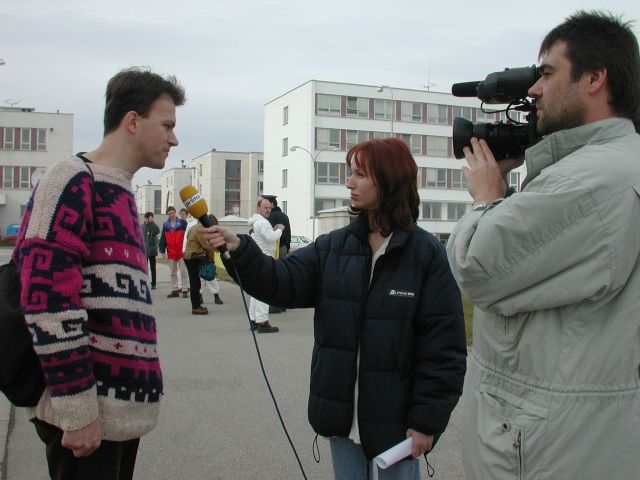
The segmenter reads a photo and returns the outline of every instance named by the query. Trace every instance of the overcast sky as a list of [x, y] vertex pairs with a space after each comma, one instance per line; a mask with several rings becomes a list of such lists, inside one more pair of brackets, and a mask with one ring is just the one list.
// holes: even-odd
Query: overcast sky
[[[165, 168], [174, 167], [210, 150], [263, 151], [263, 104], [311, 79], [420, 89], [430, 82], [432, 90], [450, 92], [451, 83], [484, 79], [489, 72], [536, 64], [539, 44], [545, 33], [579, 8], [604, 8], [636, 22], [640, 20], [639, 0], [578, 1], [570, 0], [501, 1], [361, 0], [107, 0], [0, 0], [0, 56], [6, 63], [0, 67], [0, 105], [11, 103], [45, 112], [74, 113], [74, 152], [95, 148], [101, 140], [104, 91], [108, 79], [120, 69], [134, 65], [148, 66], [159, 73], [176, 75], [186, 90], [187, 104], [178, 109], [176, 133], [181, 144], [172, 151]], [[160, 172], [144, 168], [134, 179], [134, 183], [159, 180]], [[640, 25], [634, 24], [636, 35], [640, 35]]]

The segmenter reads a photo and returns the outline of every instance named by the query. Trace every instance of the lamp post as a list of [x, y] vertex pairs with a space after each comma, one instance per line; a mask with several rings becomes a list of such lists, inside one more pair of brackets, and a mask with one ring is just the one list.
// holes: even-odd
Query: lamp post
[[327, 151], [332, 151], [337, 150], [336, 148], [322, 149], [317, 150], [316, 154], [314, 155], [307, 149], [301, 146], [297, 145], [292, 145], [289, 150], [294, 153], [297, 150], [302, 150], [308, 154], [312, 162], [313, 171], [312, 172], [312, 186], [311, 209], [310, 208], [312, 223], [312, 241], [315, 241], [315, 217], [316, 219], [315, 211], [316, 171], [317, 159], [322, 152]]
[[379, 93], [383, 92], [385, 88], [389, 89], [390, 94], [391, 98], [392, 106], [391, 118], [390, 122], [391, 128], [391, 135], [393, 138], [394, 131], [394, 127], [395, 107], [395, 103], [394, 99], [393, 88], [388, 85], [382, 85], [377, 88], [377, 92]]

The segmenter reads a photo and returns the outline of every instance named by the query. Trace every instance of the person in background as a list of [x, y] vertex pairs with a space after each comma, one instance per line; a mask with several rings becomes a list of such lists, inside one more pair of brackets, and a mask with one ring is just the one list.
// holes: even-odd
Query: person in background
[[195, 223], [189, 230], [186, 241], [187, 244], [184, 255], [184, 260], [189, 274], [190, 290], [190, 297], [193, 315], [204, 315], [208, 314], [208, 309], [202, 305], [203, 301], [201, 290], [200, 268], [203, 262], [213, 257], [214, 250], [202, 235], [203, 228], [196, 219]]
[[160, 229], [154, 221], [154, 214], [151, 212], [146, 212], [144, 216], [144, 222], [142, 227], [144, 240], [145, 240], [145, 247], [148, 260], [150, 276], [151, 276], [151, 289], [156, 289], [156, 258], [158, 254], [158, 249]]
[[[278, 258], [284, 258], [288, 253], [290, 249], [291, 234], [290, 221], [288, 216], [281, 209], [278, 205], [277, 199], [275, 195], [263, 195], [262, 197], [270, 201], [272, 208], [268, 219], [270, 224], [274, 227], [279, 224], [284, 225], [284, 229], [280, 238], [279, 247]], [[275, 306], [269, 306], [269, 314], [275, 314], [285, 312], [287, 308]]]
[[[281, 237], [284, 227], [280, 224], [272, 227], [268, 220], [271, 210], [271, 204], [268, 199], [260, 198], [257, 203], [257, 212], [249, 219], [248, 223], [252, 231], [251, 236], [262, 252], [267, 255], [273, 258], [276, 252], [276, 243]], [[269, 323], [269, 305], [251, 296], [249, 308], [249, 314], [252, 327], [258, 333], [275, 333], [279, 331], [279, 327], [273, 326]]]
[[[183, 242], [187, 224], [186, 220], [177, 217], [175, 207], [169, 206], [166, 211], [168, 218], [163, 224], [159, 247], [160, 252], [169, 260], [172, 290], [167, 296], [168, 298], [179, 297], [181, 289], [183, 298], [188, 298], [188, 278], [187, 269], [183, 257]], [[180, 276], [181, 287], [178, 280], [178, 272]]]
[[[207, 289], [214, 295], [214, 303], [220, 305], [224, 303], [220, 297], [220, 288], [217, 276], [217, 272], [213, 280], [206, 280], [201, 278], [202, 290]], [[218, 220], [216, 216], [212, 214], [209, 214], [209, 217], [214, 225], [218, 225]], [[202, 232], [199, 233], [202, 234]], [[213, 261], [213, 255], [212, 258]]]
[[347, 182], [351, 201], [350, 212], [357, 217], [350, 225], [319, 236], [312, 244], [278, 261], [263, 253], [251, 236], [235, 234], [219, 226], [209, 227], [204, 235], [214, 247], [226, 245], [246, 291], [259, 300], [293, 308], [314, 308], [314, 338], [308, 408], [308, 418], [314, 430], [329, 439], [335, 478], [339, 480], [362, 480], [373, 477], [374, 457], [410, 437], [412, 442], [411, 457], [377, 473], [380, 480], [420, 480], [420, 467], [417, 458], [430, 451], [438, 437], [443, 433], [461, 393], [466, 364], [466, 341], [460, 292], [451, 273], [443, 246], [434, 236], [417, 225], [420, 198], [417, 189], [417, 165], [406, 144], [401, 139], [387, 138], [366, 141], [356, 145], [347, 152], [346, 163], [353, 173]]
[[496, 160], [485, 140], [474, 140], [464, 149], [468, 165], [463, 170], [474, 205], [453, 229], [447, 248], [452, 271], [465, 296], [475, 305], [473, 320], [473, 346], [465, 388], [463, 432], [463, 460], [467, 480], [526, 478], [533, 479], [626, 480], [640, 478], [640, 458], [632, 445], [640, 444], [640, 139], [633, 126], [640, 122], [640, 51], [630, 23], [608, 13], [578, 11], [548, 33], [540, 45], [540, 77], [528, 90], [536, 102], [540, 141], [525, 151], [527, 174], [520, 192], [505, 198], [505, 174], [523, 161]]
[[26, 320], [33, 337], [34, 349], [42, 364], [46, 388], [37, 406], [28, 412], [40, 438], [45, 444], [50, 478], [56, 480], [132, 480], [140, 438], [154, 428], [158, 417], [163, 385], [156, 340], [156, 327], [147, 272], [147, 255], [131, 183], [134, 174], [143, 167], [163, 169], [171, 148], [179, 145], [175, 133], [176, 107], [185, 103], [184, 91], [174, 77], [165, 78], [142, 68], [129, 68], [118, 73], [107, 83], [103, 141], [98, 148], [79, 156], [91, 167], [91, 173], [79, 158], [65, 159], [51, 166], [35, 188], [24, 215], [14, 255], [22, 286], [21, 300]]

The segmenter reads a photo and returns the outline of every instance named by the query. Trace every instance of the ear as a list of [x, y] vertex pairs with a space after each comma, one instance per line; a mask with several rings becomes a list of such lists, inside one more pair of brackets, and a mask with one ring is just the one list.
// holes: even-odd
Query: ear
[[121, 126], [125, 128], [127, 132], [132, 134], [136, 133], [138, 125], [139, 115], [134, 111], [128, 111], [124, 116], [121, 122]]
[[605, 66], [597, 69], [590, 71], [585, 74], [588, 80], [588, 90], [589, 94], [593, 95], [601, 93], [607, 89], [608, 77], [608, 72]]

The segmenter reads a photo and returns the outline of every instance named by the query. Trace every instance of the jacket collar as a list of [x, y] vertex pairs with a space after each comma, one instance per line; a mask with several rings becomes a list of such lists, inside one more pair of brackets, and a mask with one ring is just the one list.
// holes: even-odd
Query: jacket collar
[[[368, 235], [370, 231], [366, 216], [362, 213], [346, 228], [364, 243], [368, 244]], [[400, 229], [395, 229], [393, 233], [392, 237], [386, 250], [387, 253], [396, 248], [402, 247], [406, 243], [412, 232]], [[417, 226], [413, 227], [417, 229]]]
[[635, 133], [634, 124], [627, 118], [614, 117], [590, 123], [575, 128], [558, 131], [545, 137], [538, 143], [526, 150], [525, 154], [526, 160], [527, 175], [521, 186], [523, 188], [540, 174], [542, 170], [560, 161], [577, 150], [588, 144], [604, 144], [614, 138]]

